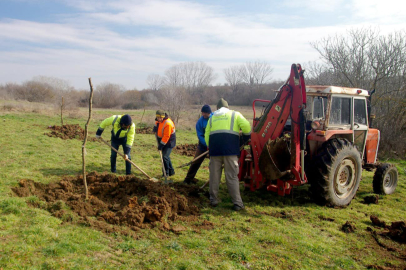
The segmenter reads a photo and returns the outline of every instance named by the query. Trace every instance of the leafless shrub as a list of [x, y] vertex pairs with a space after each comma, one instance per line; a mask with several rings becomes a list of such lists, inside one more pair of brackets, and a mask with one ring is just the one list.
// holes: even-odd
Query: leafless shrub
[[112, 108], [118, 106], [122, 104], [121, 100], [119, 98], [123, 92], [124, 91], [124, 87], [122, 85], [114, 84], [108, 82], [104, 82], [96, 87], [96, 90], [94, 94], [94, 100], [93, 105], [94, 107], [107, 108]]

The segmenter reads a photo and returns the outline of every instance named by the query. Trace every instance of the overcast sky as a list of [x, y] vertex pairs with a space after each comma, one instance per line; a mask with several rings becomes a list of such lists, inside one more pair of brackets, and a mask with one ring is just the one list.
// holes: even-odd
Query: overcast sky
[[274, 68], [273, 79], [287, 79], [291, 64], [318, 60], [318, 54], [309, 44], [325, 37], [346, 33], [348, 29], [362, 27], [377, 27], [384, 33], [406, 29], [406, 3], [399, 0], [305, 0], [278, 1], [274, 0], [215, 0], [200, 1], [124, 0], [107, 1], [103, 0], [0, 0], [0, 84], [11, 82], [21, 83], [36, 76], [56, 77], [65, 80], [78, 89], [89, 89], [87, 78], [91, 76], [94, 85], [106, 82], [121, 84], [128, 89], [142, 89], [147, 87], [146, 78], [151, 73], [163, 75], [167, 68], [181, 62], [202, 61], [214, 68], [218, 78], [215, 84], [224, 82], [223, 69], [235, 65], [257, 60], [269, 62]]

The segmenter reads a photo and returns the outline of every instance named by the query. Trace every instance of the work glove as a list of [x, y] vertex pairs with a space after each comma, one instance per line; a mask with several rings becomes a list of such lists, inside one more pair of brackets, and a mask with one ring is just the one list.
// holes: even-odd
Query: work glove
[[98, 139], [101, 138], [101, 135], [97, 135], [97, 133], [95, 137]]
[[157, 125], [156, 127], [155, 125], [153, 128], [153, 133], [156, 133], [158, 129]]
[[127, 161], [128, 159], [129, 161], [128, 156], [129, 155], [124, 155], [123, 158], [123, 159]]
[[161, 151], [165, 145], [164, 145], [160, 143], [158, 145], [158, 150]]

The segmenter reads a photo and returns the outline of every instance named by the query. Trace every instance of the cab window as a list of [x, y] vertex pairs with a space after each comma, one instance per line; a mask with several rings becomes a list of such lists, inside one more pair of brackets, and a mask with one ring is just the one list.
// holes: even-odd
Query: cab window
[[326, 97], [318, 96], [307, 96], [307, 104], [312, 104], [311, 118], [314, 119], [324, 119], [327, 107], [327, 99]]
[[360, 124], [366, 125], [367, 123], [366, 108], [366, 104], [364, 99], [354, 99], [354, 122]]
[[333, 97], [332, 100], [331, 106], [330, 119], [329, 123], [335, 125], [346, 125], [350, 124], [351, 108], [351, 98], [339, 97]]

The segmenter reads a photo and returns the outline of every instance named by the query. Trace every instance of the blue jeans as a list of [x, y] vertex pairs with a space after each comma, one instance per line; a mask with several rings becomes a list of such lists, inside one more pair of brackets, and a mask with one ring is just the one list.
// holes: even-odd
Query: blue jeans
[[[114, 149], [119, 150], [119, 146], [121, 145], [124, 150], [126, 144], [126, 140], [121, 140], [113, 139], [112, 137], [111, 144]], [[111, 150], [111, 155], [110, 159], [111, 163], [111, 172], [115, 173], [116, 171], [116, 164], [117, 154], [115, 151]], [[131, 163], [127, 161], [126, 162], [126, 174], [129, 175], [131, 174]], [[131, 159], [130, 153], [128, 153], [128, 159], [132, 160]]]
[[170, 176], [174, 174], [175, 172], [171, 162], [170, 155], [173, 148], [165, 147], [162, 149], [163, 161], [167, 177], [168, 176]]

